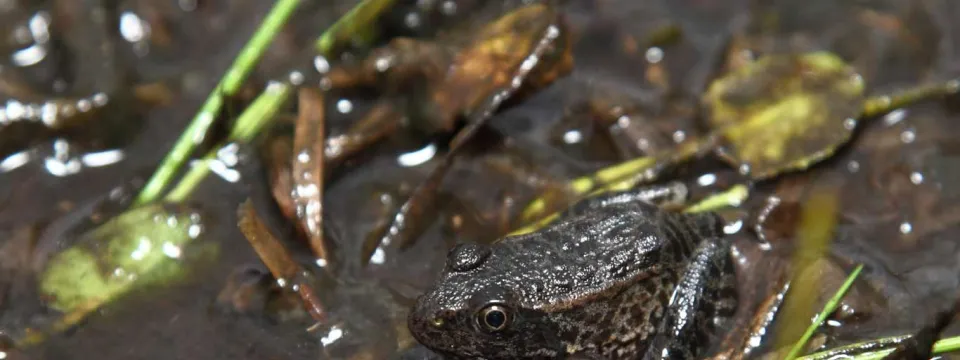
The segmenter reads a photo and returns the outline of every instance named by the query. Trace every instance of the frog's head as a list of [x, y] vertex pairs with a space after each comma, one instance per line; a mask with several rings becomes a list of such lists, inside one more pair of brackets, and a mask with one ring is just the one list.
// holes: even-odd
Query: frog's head
[[456, 358], [512, 359], [530, 357], [553, 357], [560, 351], [560, 342], [553, 338], [557, 332], [544, 317], [545, 313], [523, 307], [522, 279], [510, 275], [511, 271], [500, 266], [509, 260], [500, 256], [498, 249], [486, 245], [460, 244], [450, 251], [445, 269], [434, 286], [418, 299], [408, 318], [408, 327], [415, 338], [423, 345], [437, 352]]

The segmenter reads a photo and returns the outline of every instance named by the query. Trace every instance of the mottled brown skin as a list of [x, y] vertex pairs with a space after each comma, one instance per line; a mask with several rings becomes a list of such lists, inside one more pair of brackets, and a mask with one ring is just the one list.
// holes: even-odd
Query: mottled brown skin
[[717, 325], [731, 317], [736, 305], [735, 281], [728, 243], [722, 241], [722, 220], [715, 214], [690, 215], [668, 212], [649, 203], [651, 190], [618, 193], [586, 200], [576, 205], [553, 224], [538, 232], [506, 238], [493, 245], [461, 244], [451, 250], [446, 266], [436, 285], [419, 298], [409, 318], [409, 329], [421, 344], [450, 358], [492, 359], [686, 359], [703, 356]]

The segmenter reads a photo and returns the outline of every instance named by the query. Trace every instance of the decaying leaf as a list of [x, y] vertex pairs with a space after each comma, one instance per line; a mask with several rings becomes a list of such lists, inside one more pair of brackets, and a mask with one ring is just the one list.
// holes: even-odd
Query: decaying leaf
[[[574, 61], [565, 22], [555, 9], [544, 4], [531, 4], [512, 11], [481, 27], [467, 26], [429, 41], [400, 37], [373, 51], [371, 55], [357, 65], [339, 65], [330, 70], [328, 76], [332, 87], [339, 88], [373, 85], [405, 97], [411, 97], [403, 110], [390, 102], [382, 102], [343, 134], [331, 136], [327, 141], [325, 155], [330, 164], [339, 163], [344, 158], [393, 133], [400, 126], [398, 119], [408, 116], [410, 125], [427, 133], [450, 132], [457, 128], [459, 118], [468, 116], [484, 105], [489, 97], [502, 88], [516, 81], [522, 81], [518, 97], [549, 85], [558, 78], [570, 72]], [[551, 35], [546, 48], [537, 51], [537, 56], [529, 56], [536, 48], [541, 47], [545, 30]], [[518, 69], [530, 74], [519, 80], [514, 76]]]
[[[514, 81], [522, 80], [531, 89], [546, 86], [571, 70], [573, 61], [565, 29], [560, 29], [564, 23], [549, 6], [542, 4], [533, 4], [507, 14], [480, 30], [472, 44], [457, 54], [445, 78], [431, 93], [429, 104], [428, 117], [439, 122], [434, 125], [449, 132], [453, 124], [451, 120], [457, 113], [468, 113], [483, 105], [489, 96]], [[538, 52], [537, 56], [530, 56], [541, 43], [545, 32], [554, 32], [547, 48]], [[517, 67], [530, 74], [521, 80], [516, 78]]]
[[[520, 64], [514, 67], [496, 68], [485, 65], [483, 69], [503, 71], [508, 68], [512, 72], [489, 76], [496, 80], [480, 88], [487, 90], [476, 94], [484, 94], [482, 103], [464, 108], [473, 109], [469, 113], [467, 123], [450, 142], [450, 148], [440, 165], [432, 170], [430, 176], [417, 187], [414, 192], [401, 207], [390, 226], [380, 240], [378, 247], [406, 248], [412, 245], [422, 227], [426, 212], [433, 207], [437, 191], [446, 172], [452, 165], [457, 155], [494, 113], [509, 99], [517, 95], [528, 79], [538, 74], [546, 76], [538, 71], [542, 58], [556, 58], [546, 54], [558, 50], [558, 41], [565, 38], [566, 29], [550, 7], [531, 5], [502, 17], [483, 31], [481, 38], [488, 39], [478, 45], [485, 48], [489, 61], [504, 61], [503, 56]], [[523, 29], [523, 42], [500, 38], [506, 29]], [[469, 68], [478, 65], [463, 65], [465, 73], [480, 77], [481, 73]], [[372, 253], [367, 253], [363, 258], [369, 260]]]
[[174, 260], [180, 258], [183, 246], [198, 236], [202, 229], [200, 215], [184, 211], [174, 211], [158, 205], [133, 209], [124, 213], [82, 236], [75, 245], [61, 252], [51, 259], [40, 278], [40, 289], [43, 295], [49, 298], [51, 306], [63, 312], [81, 312], [94, 309], [131, 289], [135, 284], [168, 278]]
[[860, 75], [835, 55], [823, 51], [804, 54], [770, 55], [714, 81], [702, 100], [707, 108], [709, 125], [719, 140], [717, 151], [725, 159], [756, 179], [767, 178], [786, 171], [803, 169], [831, 155], [835, 149], [849, 139], [863, 109], [864, 95], [864, 83]]

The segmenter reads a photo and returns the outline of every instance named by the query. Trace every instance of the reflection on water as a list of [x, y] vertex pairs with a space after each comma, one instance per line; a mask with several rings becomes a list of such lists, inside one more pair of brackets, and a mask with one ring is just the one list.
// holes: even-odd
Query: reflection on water
[[[184, 261], [189, 276], [173, 285], [133, 291], [70, 333], [52, 339], [42, 348], [30, 350], [39, 359], [78, 359], [94, 350], [105, 360], [128, 358], [131, 350], [149, 359], [188, 358], [233, 359], [293, 358], [382, 359], [414, 346], [405, 325], [407, 307], [438, 271], [451, 244], [463, 241], [488, 241], [503, 234], [534, 193], [607, 165], [698, 139], [698, 101], [681, 94], [703, 87], [720, 57], [739, 61], [790, 44], [855, 54], [869, 86], [888, 86], [890, 74], [938, 73], [915, 62], [864, 59], [895, 59], [923, 35], [891, 36], [890, 30], [912, 28], [914, 20], [900, 12], [916, 2], [892, 1], [905, 6], [869, 10], [830, 3], [830, 14], [818, 14], [815, 4], [792, 12], [801, 3], [763, 6], [757, 13], [772, 12], [783, 22], [776, 29], [748, 28], [750, 46], [735, 54], [724, 54], [705, 43], [707, 30], [690, 27], [677, 43], [647, 41], [663, 22], [680, 16], [643, 1], [618, 0], [589, 5], [571, 1], [567, 15], [582, 36], [576, 46], [574, 75], [493, 117], [494, 131], [473, 155], [462, 157], [441, 189], [440, 210], [414, 247], [401, 251], [384, 244], [373, 249], [368, 267], [360, 265], [367, 236], [386, 223], [443, 152], [443, 138], [424, 139], [401, 133], [331, 173], [323, 205], [324, 221], [338, 229], [330, 232], [342, 264], [313, 259], [283, 222], [275, 229], [299, 261], [321, 275], [336, 269], [344, 274], [334, 280], [323, 278], [321, 292], [331, 320], [307, 332], [314, 325], [261, 269], [247, 271], [261, 262], [236, 230], [236, 205], [250, 194], [238, 145], [223, 147], [207, 165], [213, 174], [190, 200], [213, 215], [201, 222], [192, 216], [156, 218], [167, 229], [191, 222], [183, 231], [187, 238], [216, 245], [196, 251], [212, 255], [190, 263], [190, 246], [135, 238], [126, 256], [139, 262], [156, 257]], [[210, 87], [271, 3], [182, 0], [174, 2], [128, 1], [96, 22], [91, 13], [54, 11], [54, 5], [6, 9], [14, 20], [3, 26], [3, 67], [0, 71], [0, 145], [4, 157], [0, 163], [2, 234], [50, 227], [71, 216], [102, 223], [107, 214], [78, 214], [84, 203], [107, 188], [152, 170], [209, 89], [182, 94], [188, 83]], [[863, 134], [834, 161], [756, 188], [756, 198], [778, 200], [771, 219], [789, 224], [793, 205], [804, 202], [806, 189], [821, 181], [843, 179], [843, 233], [838, 238], [837, 262], [869, 262], [902, 278], [879, 271], [864, 275], [863, 288], [840, 307], [849, 313], [886, 315], [827, 319], [832, 334], [843, 334], [841, 342], [857, 338], [858, 333], [912, 328], [912, 314], [934, 307], [915, 295], [949, 287], [951, 280], [936, 275], [955, 267], [953, 242], [960, 219], [955, 115], [931, 105], [892, 111], [877, 120], [839, 119], [847, 128], [864, 127]], [[146, 130], [120, 136], [135, 139], [133, 144], [105, 145], [59, 127], [87, 114], [81, 129], [95, 128], [103, 108], [126, 124], [139, 120], [109, 108], [135, 92], [127, 81], [170, 78], [173, 103], [146, 110]], [[477, 1], [402, 1], [389, 29], [427, 35], [433, 26], [466, 23], [476, 11]], [[357, 1], [315, 2], [275, 45], [274, 52], [288, 54], [307, 45], [289, 39], [311, 38]], [[26, 286], [9, 280], [12, 266], [0, 263], [0, 296], [0, 317], [21, 315], [41, 304]], [[370, 94], [338, 94], [327, 99], [329, 128], [338, 130], [368, 112]], [[794, 231], [769, 224], [759, 228], [771, 238], [749, 244], [759, 249], [734, 251], [742, 266], [752, 266], [791, 239]], [[284, 79], [303, 86], [330, 86], [329, 78], [311, 83], [312, 72], [328, 74], [335, 65], [358, 57], [311, 57], [306, 70], [282, 71]], [[736, 172], [750, 173], [745, 168], [680, 172], [702, 193], [728, 186]], [[750, 238], [755, 227], [746, 216], [729, 222], [723, 230], [732, 236]], [[692, 11], [707, 24], [736, 22], [717, 11]], [[103, 2], [53, 2], [70, 9], [99, 6]], [[883, 18], [900, 25], [879, 31], [870, 23]], [[10, 255], [13, 241], [0, 236], [0, 255]], [[106, 274], [123, 278], [135, 272], [114, 266]], [[713, 2], [684, 1], [682, 6], [711, 9]], [[393, 58], [375, 61], [381, 72], [391, 68]], [[313, 162], [318, 154], [300, 153], [296, 161]], [[864, 299], [876, 298], [902, 303], [878, 305]], [[116, 40], [105, 34], [103, 23], [115, 28]], [[938, 36], [960, 38], [943, 26]], [[303, 187], [296, 192], [313, 195], [318, 189]], [[749, 346], [760, 347], [761, 338], [749, 338]], [[267, 75], [257, 73], [251, 81], [262, 83]], [[211, 311], [215, 303], [232, 311]], [[29, 123], [43, 130], [21, 130]], [[503, 167], [502, 157], [516, 159]], [[19, 143], [37, 137], [44, 141]]]

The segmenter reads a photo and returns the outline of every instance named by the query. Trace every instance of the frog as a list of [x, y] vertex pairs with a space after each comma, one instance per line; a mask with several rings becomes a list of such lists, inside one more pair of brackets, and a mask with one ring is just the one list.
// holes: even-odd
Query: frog
[[[614, 192], [583, 199], [561, 213], [557, 220], [534, 232], [504, 237], [492, 243], [459, 243], [450, 249], [438, 277], [414, 303], [408, 317], [408, 328], [417, 342], [449, 359], [689, 359], [702, 357], [719, 336], [720, 330], [731, 323], [738, 304], [735, 271], [730, 240], [724, 236], [724, 219], [714, 212], [686, 213], [670, 209], [682, 184], [667, 185]], [[666, 200], [664, 193], [675, 198]]]

